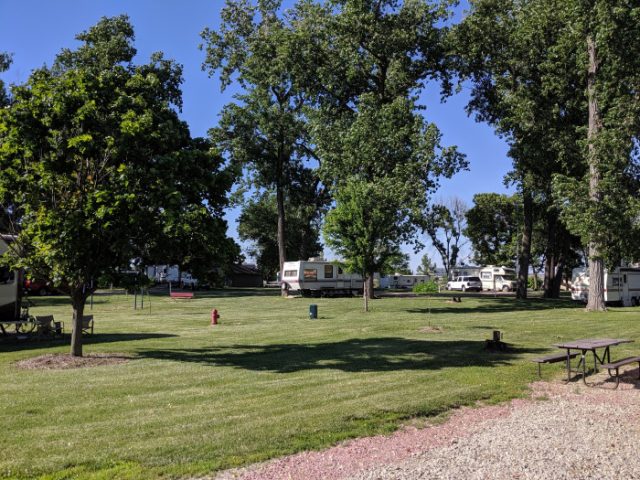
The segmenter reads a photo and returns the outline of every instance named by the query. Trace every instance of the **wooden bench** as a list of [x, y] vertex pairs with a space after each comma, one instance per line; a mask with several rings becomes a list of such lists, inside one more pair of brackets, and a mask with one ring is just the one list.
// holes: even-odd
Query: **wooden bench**
[[610, 370], [615, 370], [615, 379], [616, 381], [614, 389], [618, 388], [619, 382], [619, 368], [622, 366], [637, 362], [638, 362], [639, 366], [639, 380], [640, 378], [640, 356], [636, 356], [632, 357], [627, 357], [617, 361], [608, 363], [603, 363], [601, 368], [607, 368], [609, 375], [613, 377]]
[[190, 299], [194, 298], [194, 293], [192, 292], [170, 292], [170, 297], [174, 299]]
[[574, 353], [570, 353], [568, 356], [566, 353], [562, 353], [550, 355], [533, 359], [531, 361], [538, 363], [538, 372], [540, 378], [541, 376], [541, 364], [546, 364], [557, 363], [563, 361], [567, 362], [567, 361], [578, 356], [578, 352]]

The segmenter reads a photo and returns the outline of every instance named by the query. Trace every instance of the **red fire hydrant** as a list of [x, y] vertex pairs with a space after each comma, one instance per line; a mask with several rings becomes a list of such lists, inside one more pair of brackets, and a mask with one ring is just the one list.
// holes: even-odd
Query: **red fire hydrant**
[[219, 313], [218, 313], [217, 309], [213, 309], [211, 313], [211, 325], [216, 325], [218, 324], [218, 320], [220, 317]]

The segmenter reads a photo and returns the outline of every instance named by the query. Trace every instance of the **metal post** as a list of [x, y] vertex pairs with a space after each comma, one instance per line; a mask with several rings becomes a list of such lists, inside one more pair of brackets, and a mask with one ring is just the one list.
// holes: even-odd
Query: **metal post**
[[137, 291], [138, 290], [134, 289], [134, 310], [138, 309], [137, 308]]
[[144, 289], [141, 289], [141, 309], [144, 309]]

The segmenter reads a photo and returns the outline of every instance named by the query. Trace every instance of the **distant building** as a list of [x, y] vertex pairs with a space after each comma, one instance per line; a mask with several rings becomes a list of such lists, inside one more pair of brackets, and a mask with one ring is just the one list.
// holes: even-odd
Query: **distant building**
[[263, 278], [262, 274], [255, 265], [242, 264], [244, 265], [233, 265], [231, 270], [226, 279], [226, 285], [230, 287], [263, 287]]

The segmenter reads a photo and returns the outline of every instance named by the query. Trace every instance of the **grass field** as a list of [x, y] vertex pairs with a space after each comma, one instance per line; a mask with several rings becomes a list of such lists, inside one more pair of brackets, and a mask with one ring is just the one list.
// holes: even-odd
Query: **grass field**
[[[614, 308], [603, 314], [586, 314], [581, 307], [565, 301], [517, 301], [512, 298], [463, 298], [462, 303], [448, 303], [446, 297], [386, 298], [372, 302], [372, 312], [363, 314], [361, 299], [280, 299], [277, 292], [246, 290], [195, 295], [196, 299], [176, 301], [164, 296], [151, 296], [151, 309], [133, 311], [131, 295], [97, 295], [93, 309], [96, 333], [85, 341], [85, 353], [107, 352], [132, 354], [135, 358], [126, 364], [67, 370], [20, 370], [14, 362], [47, 353], [68, 352], [68, 341], [0, 343], [0, 446], [0, 476], [12, 478], [81, 479], [141, 479], [195, 475], [308, 449], [322, 448], [348, 438], [392, 431], [405, 423], [426, 421], [458, 406], [484, 402], [499, 402], [525, 394], [527, 384], [537, 378], [537, 367], [527, 359], [553, 350], [549, 345], [564, 340], [594, 336], [625, 337], [640, 341], [640, 309]], [[70, 325], [70, 308], [65, 297], [36, 298], [32, 314], [53, 314]], [[506, 354], [484, 351], [484, 342], [494, 328], [501, 330], [512, 347]], [[614, 347], [613, 358], [637, 351], [640, 345], [630, 344]], [[561, 364], [543, 367], [545, 377], [562, 376]], [[208, 326], [212, 308], [221, 311], [221, 325]], [[308, 304], [319, 304], [319, 320], [308, 320]]]

